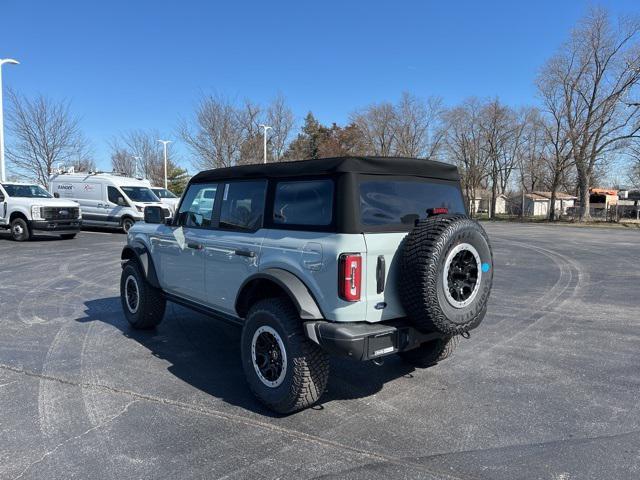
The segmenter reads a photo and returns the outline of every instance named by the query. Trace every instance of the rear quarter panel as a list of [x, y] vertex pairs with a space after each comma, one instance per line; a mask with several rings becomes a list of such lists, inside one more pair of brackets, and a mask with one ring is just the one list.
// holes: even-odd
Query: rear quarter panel
[[[316, 300], [321, 311], [327, 320], [346, 322], [366, 320], [367, 302], [365, 298], [358, 302], [345, 302], [338, 297], [338, 259], [341, 253], [361, 253], [365, 258], [366, 250], [363, 234], [338, 234], [332, 233], [270, 229], [266, 231], [260, 258], [259, 270], [270, 268], [280, 268], [288, 271], [299, 277], [307, 286]], [[367, 274], [366, 265], [363, 265], [363, 279]]]

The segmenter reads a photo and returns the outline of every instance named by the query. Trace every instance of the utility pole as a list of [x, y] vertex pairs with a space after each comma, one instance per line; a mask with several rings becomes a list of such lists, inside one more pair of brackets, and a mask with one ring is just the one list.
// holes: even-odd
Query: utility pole
[[264, 164], [268, 163], [267, 162], [267, 131], [273, 127], [271, 127], [260, 123], [259, 127], [264, 129], [263, 135], [264, 139]]
[[158, 140], [158, 142], [163, 143], [164, 149], [164, 188], [166, 189], [168, 188], [167, 173], [167, 144], [172, 142], [168, 140]]
[[5, 64], [13, 64], [18, 66], [19, 62], [13, 59], [8, 58], [6, 59], [0, 59], [0, 181], [6, 181], [5, 156], [4, 139], [4, 127], [3, 106], [2, 97], [3, 99], [2, 76], [2, 66]]

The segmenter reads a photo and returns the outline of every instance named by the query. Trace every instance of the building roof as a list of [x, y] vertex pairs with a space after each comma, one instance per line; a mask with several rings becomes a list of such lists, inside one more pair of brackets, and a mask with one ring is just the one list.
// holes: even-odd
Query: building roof
[[[561, 200], [576, 200], [577, 198], [578, 197], [562, 192], [556, 192], [556, 199]], [[548, 191], [534, 191], [533, 194], [537, 195], [551, 200], [552, 192]]]
[[595, 194], [604, 195], [617, 196], [618, 194], [618, 190], [616, 189], [596, 188], [590, 188], [590, 191], [589, 189], [590, 194]]
[[336, 157], [329, 158], [261, 164], [246, 165], [215, 169], [200, 172], [192, 178], [191, 183], [200, 183], [224, 179], [245, 178], [271, 178], [327, 174], [342, 173], [358, 173], [378, 175], [404, 175], [458, 181], [460, 177], [456, 166], [430, 160], [398, 157]]
[[548, 201], [549, 199], [547, 197], [540, 195], [537, 193], [526, 193], [525, 196], [527, 198], [534, 201]]

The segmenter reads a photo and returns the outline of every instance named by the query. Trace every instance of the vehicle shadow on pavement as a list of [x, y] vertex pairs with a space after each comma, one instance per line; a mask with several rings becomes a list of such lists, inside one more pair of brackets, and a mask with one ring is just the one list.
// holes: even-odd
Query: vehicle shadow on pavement
[[[263, 415], [275, 417], [281, 416], [263, 407], [251, 393], [245, 381], [240, 358], [240, 340], [241, 328], [229, 325], [171, 303], [167, 303], [167, 309], [163, 322], [155, 329], [144, 331], [132, 329], [123, 314], [119, 297], [109, 297], [85, 302], [85, 316], [75, 320], [81, 323], [98, 321], [116, 327], [125, 336], [136, 341], [150, 351], [152, 355], [171, 363], [167, 370], [181, 380], [206, 393], [231, 404]], [[320, 402], [321, 408], [329, 408], [332, 401], [367, 397], [380, 391], [385, 383], [403, 376], [409, 376], [414, 368], [403, 363], [396, 356], [390, 356], [380, 367], [370, 362], [358, 362], [348, 359], [332, 358], [330, 379], [327, 389]], [[130, 361], [123, 361], [122, 365], [131, 365]], [[128, 355], [125, 350], [121, 356]], [[144, 371], [148, 366], [139, 368]]]

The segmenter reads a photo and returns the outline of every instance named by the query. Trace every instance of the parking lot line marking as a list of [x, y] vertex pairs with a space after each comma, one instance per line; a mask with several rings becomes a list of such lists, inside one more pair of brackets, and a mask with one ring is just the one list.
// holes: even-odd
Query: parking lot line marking
[[424, 472], [439, 479], [464, 480], [475, 480], [476, 477], [465, 475], [465, 477], [455, 476], [450, 473], [429, 468], [421, 464], [408, 461], [363, 449], [295, 430], [235, 414], [228, 413], [205, 407], [123, 389], [112, 387], [108, 385], [74, 381], [64, 378], [39, 373], [5, 364], [0, 363], [0, 369], [22, 374], [26, 376], [83, 388], [91, 388], [108, 392], [131, 396], [136, 399], [171, 406], [195, 413], [203, 414], [208, 416], [267, 430], [319, 445], [349, 452], [375, 461], [387, 463]]

